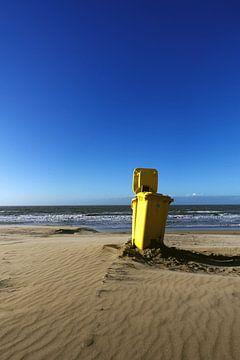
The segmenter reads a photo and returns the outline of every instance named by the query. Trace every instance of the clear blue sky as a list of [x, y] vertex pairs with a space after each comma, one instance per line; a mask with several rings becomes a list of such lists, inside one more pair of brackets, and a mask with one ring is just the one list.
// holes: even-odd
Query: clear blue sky
[[119, 198], [131, 195], [132, 170], [136, 167], [156, 167], [159, 171], [159, 191], [173, 195], [184, 196], [193, 193], [207, 195], [231, 195], [240, 194], [240, 6], [238, 1], [98, 1], [8, 0], [0, 4], [0, 204], [75, 204], [100, 202], [104, 199]]

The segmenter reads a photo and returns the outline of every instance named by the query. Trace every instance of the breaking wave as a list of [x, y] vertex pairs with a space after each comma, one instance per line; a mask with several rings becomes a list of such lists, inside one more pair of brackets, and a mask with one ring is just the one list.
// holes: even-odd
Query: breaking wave
[[[104, 231], [131, 231], [131, 222], [132, 218], [130, 206], [76, 206], [72, 207], [68, 206], [46, 206], [44, 207], [0, 207], [0, 224], [33, 225], [67, 225], [91, 227], [97, 230]], [[236, 229], [240, 228], [240, 206], [236, 205], [228, 206], [229, 205], [219, 206], [204, 206], [171, 206], [168, 218], [167, 227], [171, 229], [224, 229], [222, 228]]]

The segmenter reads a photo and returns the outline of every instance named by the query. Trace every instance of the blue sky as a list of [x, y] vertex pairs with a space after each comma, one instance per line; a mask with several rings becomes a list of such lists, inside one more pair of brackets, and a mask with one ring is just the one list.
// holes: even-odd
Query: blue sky
[[0, 23], [0, 204], [76, 204], [112, 201], [131, 196], [132, 171], [136, 167], [156, 167], [159, 171], [159, 191], [174, 196], [205, 195], [240, 195], [239, 183], [240, 175], [240, 120], [240, 46], [240, 6], [238, 2], [228, 1], [80, 1], [38, 1], [9, 1], [1, 2]]

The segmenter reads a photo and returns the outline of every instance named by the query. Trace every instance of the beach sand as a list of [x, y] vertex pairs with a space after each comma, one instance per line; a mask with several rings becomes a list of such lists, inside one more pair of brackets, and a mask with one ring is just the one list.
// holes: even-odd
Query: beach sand
[[[140, 262], [130, 256], [122, 256], [123, 246], [131, 236], [127, 234], [113, 234], [93, 233], [89, 231], [57, 231], [56, 227], [0, 227], [0, 360], [41, 359], [104, 359], [108, 360], [161, 359], [210, 359], [239, 359], [240, 349], [240, 278], [237, 261], [234, 266], [221, 266], [222, 272], [215, 272], [215, 266], [208, 264], [195, 266], [194, 260], [192, 266], [176, 263], [172, 258], [162, 261]], [[203, 233], [179, 232], [166, 234], [165, 241], [167, 246], [205, 254], [211, 260], [214, 254], [230, 256], [240, 256], [240, 233]]]

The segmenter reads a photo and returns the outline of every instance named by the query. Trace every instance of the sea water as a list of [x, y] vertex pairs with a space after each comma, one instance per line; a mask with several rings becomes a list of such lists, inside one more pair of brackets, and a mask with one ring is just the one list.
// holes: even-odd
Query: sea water
[[[95, 229], [99, 231], [131, 231], [131, 220], [132, 214], [130, 206], [18, 206], [14, 207], [11, 206], [7, 207], [0, 207], [0, 225], [46, 225], [71, 226], [87, 227]], [[240, 205], [171, 205], [167, 223], [167, 229], [194, 229], [215, 229], [222, 230], [220, 229], [240, 230]]]

